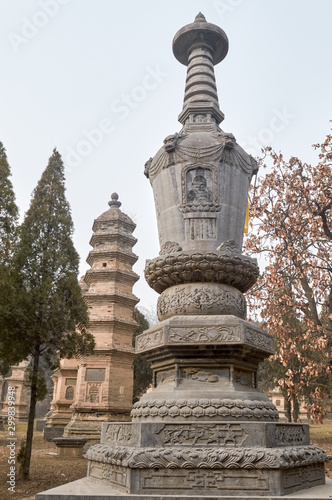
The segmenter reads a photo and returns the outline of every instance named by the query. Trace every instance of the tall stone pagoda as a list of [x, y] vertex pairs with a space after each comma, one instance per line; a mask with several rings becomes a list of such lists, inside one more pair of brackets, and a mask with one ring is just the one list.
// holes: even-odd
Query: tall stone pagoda
[[[233, 135], [224, 132], [219, 126], [224, 117], [219, 106], [213, 66], [224, 59], [228, 50], [228, 39], [223, 30], [209, 22], [199, 13], [194, 22], [180, 29], [173, 40], [173, 51], [177, 60], [188, 67], [183, 108], [178, 118], [183, 127], [179, 132], [167, 137], [157, 154], [146, 163], [145, 172], [152, 186], [155, 201], [161, 250], [159, 256], [147, 262], [145, 272], [148, 284], [159, 293], [158, 308], [159, 323], [139, 336], [136, 341], [136, 352], [144, 354], [152, 363], [154, 387], [133, 406], [131, 423], [107, 423], [103, 425], [101, 443], [90, 447], [86, 455], [89, 460], [88, 478], [57, 489], [53, 493], [76, 493], [78, 499], [95, 493], [101, 499], [133, 498], [167, 500], [201, 498], [271, 498], [325, 483], [324, 462], [327, 456], [319, 447], [309, 445], [309, 426], [304, 424], [278, 423], [278, 410], [257, 388], [257, 369], [260, 362], [274, 353], [274, 338], [246, 319], [246, 301], [244, 294], [255, 282], [259, 273], [256, 261], [242, 254], [242, 242], [249, 185], [257, 166], [256, 161], [238, 145]], [[305, 498], [329, 498], [312, 494]], [[51, 496], [52, 489], [46, 499], [61, 497]]]
[[132, 406], [133, 388], [133, 368], [134, 350], [132, 344], [133, 333], [138, 326], [131, 315], [138, 300], [132, 292], [133, 287], [139, 276], [131, 269], [138, 257], [131, 251], [137, 240], [132, 234], [136, 226], [130, 218], [120, 210], [121, 204], [115, 192], [109, 204], [110, 208], [94, 221], [93, 232], [90, 243], [93, 248], [88, 255], [87, 262], [91, 267], [85, 274], [81, 287], [84, 298], [88, 306], [89, 318], [89, 332], [94, 335], [96, 345], [94, 354], [82, 357], [78, 368], [75, 398], [72, 405], [73, 415], [64, 432], [64, 437], [83, 437], [88, 439], [89, 443], [100, 440], [101, 423], [107, 421], [129, 421]]

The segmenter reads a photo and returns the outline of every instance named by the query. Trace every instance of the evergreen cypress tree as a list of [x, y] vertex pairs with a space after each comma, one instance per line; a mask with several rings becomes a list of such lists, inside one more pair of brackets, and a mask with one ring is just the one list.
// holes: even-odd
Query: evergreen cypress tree
[[17, 328], [17, 339], [24, 347], [24, 359], [30, 358], [29, 382], [31, 390], [25, 459], [22, 468], [23, 476], [26, 480], [29, 475], [35, 406], [39, 396], [38, 389], [44, 387], [44, 380], [42, 368], [44, 360], [50, 366], [54, 366], [60, 353], [60, 357], [71, 357], [76, 354], [92, 352], [94, 345], [93, 336], [87, 332], [88, 314], [77, 279], [79, 258], [72, 241], [73, 225], [69, 205], [65, 197], [64, 166], [60, 155], [55, 149], [33, 193], [31, 204], [20, 229], [20, 237], [14, 261], [17, 273], [18, 287], [17, 304], [23, 316]]
[[[13, 256], [17, 235], [18, 209], [15, 201], [15, 197], [12, 184], [10, 180], [11, 173], [5, 149], [0, 141], [0, 374], [5, 375], [8, 371], [11, 364], [9, 359], [7, 353], [12, 351], [12, 334], [11, 327], [15, 313], [15, 306], [14, 308], [16, 288], [13, 267]], [[17, 358], [14, 362], [21, 361], [19, 354]]]
[[15, 240], [18, 216], [18, 209], [15, 201], [15, 197], [12, 184], [9, 178], [11, 175], [10, 168], [8, 163], [5, 149], [2, 143], [0, 141], [0, 243], [1, 247], [0, 258], [0, 265], [3, 266], [8, 267], [13, 253], [13, 244]]

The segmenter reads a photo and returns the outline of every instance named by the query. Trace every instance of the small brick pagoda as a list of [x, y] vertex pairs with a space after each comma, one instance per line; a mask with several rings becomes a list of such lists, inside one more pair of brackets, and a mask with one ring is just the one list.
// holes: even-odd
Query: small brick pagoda
[[77, 374], [77, 382], [74, 401], [72, 405], [73, 415], [64, 432], [64, 437], [87, 438], [90, 443], [100, 441], [101, 422], [114, 421], [129, 421], [132, 406], [133, 386], [133, 369], [134, 349], [132, 345], [132, 338], [137, 325], [132, 316], [133, 311], [138, 299], [131, 291], [139, 276], [131, 269], [138, 257], [131, 251], [137, 240], [132, 234], [136, 226], [130, 218], [120, 210], [121, 204], [115, 192], [109, 204], [110, 208], [95, 220], [93, 226], [93, 233], [90, 243], [93, 248], [88, 255], [87, 262], [91, 267], [86, 273], [83, 279], [86, 286], [82, 286], [82, 292], [88, 306], [89, 316], [89, 331], [94, 335], [96, 345], [94, 354], [81, 358]]

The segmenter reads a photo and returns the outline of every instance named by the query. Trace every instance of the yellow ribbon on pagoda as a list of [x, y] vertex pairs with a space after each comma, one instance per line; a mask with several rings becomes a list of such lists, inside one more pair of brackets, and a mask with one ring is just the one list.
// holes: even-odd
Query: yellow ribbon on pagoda
[[244, 233], [247, 234], [249, 229], [249, 196], [247, 200], [247, 205], [245, 221], [244, 229]]

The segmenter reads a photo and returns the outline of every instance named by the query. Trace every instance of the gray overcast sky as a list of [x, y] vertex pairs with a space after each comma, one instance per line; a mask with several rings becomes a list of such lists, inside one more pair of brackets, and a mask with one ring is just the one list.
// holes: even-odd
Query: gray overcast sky
[[152, 189], [143, 174], [144, 164], [161, 146], [164, 138], [180, 129], [177, 117], [182, 108], [186, 69], [173, 56], [171, 46], [173, 37], [178, 29], [192, 21], [200, 10], [208, 21], [221, 26], [228, 35], [230, 46], [228, 57], [215, 68], [221, 110], [226, 114], [221, 127], [227, 132], [232, 132], [243, 147], [254, 156], [258, 156], [262, 145], [271, 145], [286, 156], [295, 155], [307, 161], [314, 161], [316, 157], [311, 145], [324, 139], [330, 128], [332, 96], [332, 2], [328, 0], [147, 0], [0, 0], [0, 57], [1, 63], [0, 86], [0, 139], [6, 148], [13, 175], [12, 179], [22, 217], [29, 205], [31, 194], [55, 146], [62, 155], [66, 168], [67, 196], [71, 206], [75, 229], [74, 241], [81, 258], [81, 275], [89, 266], [84, 262], [88, 254], [93, 220], [107, 209], [111, 193], [118, 192], [124, 212], [131, 216], [137, 224], [135, 235], [139, 240], [133, 251], [140, 257], [135, 269], [141, 278], [133, 290], [141, 300], [140, 305], [148, 309], [156, 303], [157, 294], [150, 290], [143, 277], [144, 260], [158, 256], [159, 248]]

